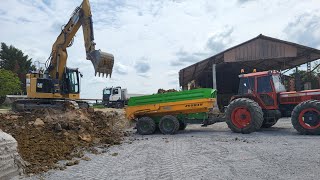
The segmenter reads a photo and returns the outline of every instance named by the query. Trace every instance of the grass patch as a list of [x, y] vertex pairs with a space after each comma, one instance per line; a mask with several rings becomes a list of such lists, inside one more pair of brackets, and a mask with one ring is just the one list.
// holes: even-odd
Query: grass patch
[[0, 105], [0, 109], [9, 109], [7, 110], [11, 109], [11, 105]]
[[106, 108], [104, 105], [100, 104], [95, 104], [91, 107], [95, 108], [100, 109]]

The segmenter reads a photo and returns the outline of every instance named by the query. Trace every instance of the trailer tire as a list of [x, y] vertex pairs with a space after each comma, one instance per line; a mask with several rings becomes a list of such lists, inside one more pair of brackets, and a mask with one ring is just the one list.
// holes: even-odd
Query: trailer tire
[[154, 120], [152, 118], [148, 117], [142, 117], [140, 118], [139, 118], [137, 122], [136, 127], [138, 134], [145, 135], [153, 134], [154, 133], [156, 129], [156, 125]]
[[159, 122], [159, 128], [161, 132], [161, 133], [166, 134], [175, 134], [179, 129], [179, 123], [178, 119], [174, 116], [170, 115], [166, 115], [162, 117]]
[[180, 122], [179, 120], [179, 130], [185, 130], [187, 126], [187, 122], [186, 124], [182, 119]]
[[261, 108], [258, 103], [250, 99], [246, 98], [240, 98], [232, 101], [228, 106], [226, 110], [226, 122], [228, 126], [233, 132], [247, 134], [254, 132], [260, 129], [262, 125], [264, 119], [263, 116], [263, 112]]
[[[293, 126], [300, 134], [319, 135], [320, 135], [320, 101], [316, 100], [308, 100], [310, 101], [306, 101], [302, 102], [295, 107], [292, 112], [291, 121]], [[305, 121], [305, 118], [307, 118], [307, 121]]]

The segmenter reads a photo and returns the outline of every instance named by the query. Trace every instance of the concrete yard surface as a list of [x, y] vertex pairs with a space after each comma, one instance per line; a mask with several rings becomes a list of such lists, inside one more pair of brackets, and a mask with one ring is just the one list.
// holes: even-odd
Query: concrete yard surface
[[200, 127], [200, 125], [189, 125], [185, 131], [181, 131], [175, 135], [165, 135], [159, 134], [144, 136], [134, 134], [128, 138], [127, 142], [120, 145], [111, 147], [104, 153], [97, 155], [88, 155], [92, 161], [81, 161], [79, 165], [72, 166], [62, 171], [58, 170], [52, 171], [40, 176], [34, 176], [26, 179], [35, 179], [42, 178], [51, 180], [72, 179], [166, 179], [239, 179], [247, 180], [250, 179], [319, 179], [320, 175], [320, 140], [319, 136], [299, 135], [293, 128], [291, 124], [290, 119], [286, 118], [279, 121], [274, 127], [250, 134], [237, 134], [230, 131], [225, 123], [221, 123], [205, 127]]

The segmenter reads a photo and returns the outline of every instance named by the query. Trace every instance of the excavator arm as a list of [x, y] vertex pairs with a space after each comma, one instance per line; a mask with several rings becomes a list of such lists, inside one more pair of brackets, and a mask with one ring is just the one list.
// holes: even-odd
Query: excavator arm
[[67, 48], [71, 46], [75, 35], [82, 25], [85, 46], [86, 52], [86, 59], [91, 61], [94, 67], [95, 71], [95, 75], [103, 73], [102, 74], [103, 77], [106, 73], [106, 77], [111, 76], [114, 62], [114, 58], [112, 54], [109, 54], [95, 49], [94, 36], [92, 18], [90, 5], [89, 0], [83, 0], [82, 4], [74, 10], [71, 17], [68, 22], [63, 28], [60, 34], [55, 42], [52, 47], [51, 57], [49, 58], [50, 62], [47, 70], [52, 78], [59, 80], [61, 80], [63, 73], [65, 69], [68, 57]]

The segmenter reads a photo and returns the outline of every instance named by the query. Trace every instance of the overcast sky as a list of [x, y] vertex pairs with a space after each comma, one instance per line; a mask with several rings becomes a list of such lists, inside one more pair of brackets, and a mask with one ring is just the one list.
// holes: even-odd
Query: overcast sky
[[[114, 55], [115, 61], [112, 78], [95, 77], [92, 63], [86, 60], [82, 31], [78, 32], [73, 46], [68, 49], [68, 67], [78, 67], [84, 76], [82, 79], [81, 98], [101, 98], [102, 89], [107, 86], [120, 86], [128, 88], [129, 93], [154, 93], [160, 88], [179, 88], [178, 81], [178, 73], [180, 69], [211, 56], [223, 50], [253, 38], [261, 34], [294, 42], [320, 49], [320, 0], [181, 0], [91, 0], [96, 48]], [[21, 49], [36, 61], [45, 62], [51, 51], [51, 47], [61, 30], [61, 26], [67, 23], [75, 7], [81, 4], [82, 0], [0, 0], [0, 41]]]

